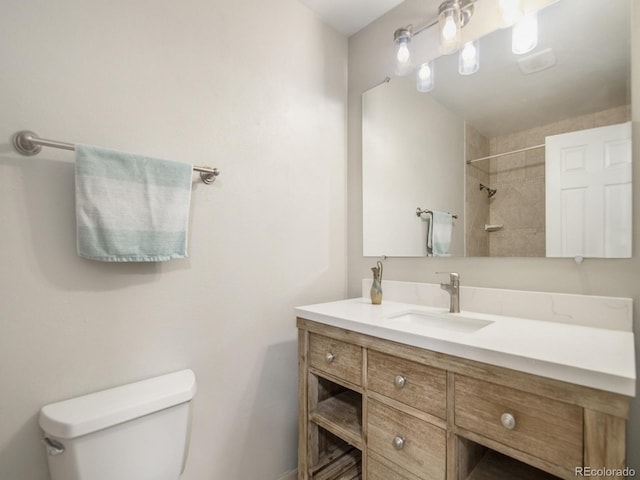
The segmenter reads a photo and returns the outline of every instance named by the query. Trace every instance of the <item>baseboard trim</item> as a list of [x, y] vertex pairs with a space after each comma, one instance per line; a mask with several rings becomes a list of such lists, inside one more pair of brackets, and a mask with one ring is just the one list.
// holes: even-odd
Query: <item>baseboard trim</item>
[[296, 469], [284, 474], [276, 480], [297, 480], [297, 473], [298, 473], [297, 469]]

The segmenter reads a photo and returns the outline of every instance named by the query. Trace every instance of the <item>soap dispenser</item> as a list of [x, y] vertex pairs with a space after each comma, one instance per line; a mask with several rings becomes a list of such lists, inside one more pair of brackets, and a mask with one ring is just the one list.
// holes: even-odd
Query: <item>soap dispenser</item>
[[370, 291], [371, 300], [372, 304], [377, 305], [381, 304], [383, 294], [381, 285], [382, 281], [383, 266], [381, 260], [376, 263], [377, 266], [371, 268], [373, 275], [373, 280], [372, 285]]

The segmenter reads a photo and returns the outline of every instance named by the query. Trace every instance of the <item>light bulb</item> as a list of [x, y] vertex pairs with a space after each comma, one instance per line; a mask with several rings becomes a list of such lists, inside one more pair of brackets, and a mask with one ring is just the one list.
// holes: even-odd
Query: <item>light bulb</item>
[[409, 47], [409, 43], [411, 39], [411, 33], [410, 26], [406, 28], [398, 29], [394, 35], [394, 40], [397, 46], [396, 48], [395, 69], [395, 74], [399, 76], [404, 76], [410, 73], [412, 69], [412, 58], [411, 51]]
[[411, 53], [408, 47], [408, 42], [404, 41], [399, 44], [396, 57], [397, 61], [401, 64], [405, 64], [409, 62], [411, 57]]
[[416, 79], [416, 87], [419, 92], [427, 92], [432, 90], [434, 86], [434, 77], [433, 62], [429, 62], [421, 65], [417, 72]]
[[466, 43], [460, 52], [459, 57], [459, 74], [464, 75], [469, 75], [478, 71], [479, 67], [479, 49], [478, 40]]
[[442, 35], [444, 40], [450, 41], [456, 37], [457, 31], [457, 27], [454, 19], [452, 15], [446, 17], [444, 25], [442, 29]]
[[538, 36], [537, 33], [537, 18], [536, 14], [531, 14], [524, 17], [517, 23], [513, 26], [512, 35], [512, 52], [515, 54], [524, 54], [534, 49], [537, 45]]
[[513, 25], [519, 21], [522, 17], [524, 13], [522, 0], [499, 0], [499, 10], [501, 21], [502, 27], [508, 27]]
[[460, 42], [460, 36], [461, 14], [459, 4], [455, 0], [451, 0], [441, 3], [438, 20], [438, 24], [440, 39], [440, 49], [443, 54], [448, 54], [453, 52], [458, 49]]

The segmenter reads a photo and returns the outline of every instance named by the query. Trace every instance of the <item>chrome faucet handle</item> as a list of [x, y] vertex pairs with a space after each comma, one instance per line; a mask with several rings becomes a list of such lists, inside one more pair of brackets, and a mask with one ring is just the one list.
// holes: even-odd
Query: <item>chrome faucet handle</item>
[[434, 272], [437, 274], [448, 274], [450, 277], [450, 281], [452, 284], [460, 279], [460, 275], [456, 272]]

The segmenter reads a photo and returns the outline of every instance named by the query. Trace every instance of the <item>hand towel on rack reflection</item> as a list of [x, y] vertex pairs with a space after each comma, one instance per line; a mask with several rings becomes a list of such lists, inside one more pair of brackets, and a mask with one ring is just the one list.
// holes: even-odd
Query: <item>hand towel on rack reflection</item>
[[438, 211], [433, 211], [431, 221], [429, 227], [429, 233], [431, 237], [432, 252], [433, 256], [450, 256], [450, 252], [453, 229], [453, 217], [450, 213]]

